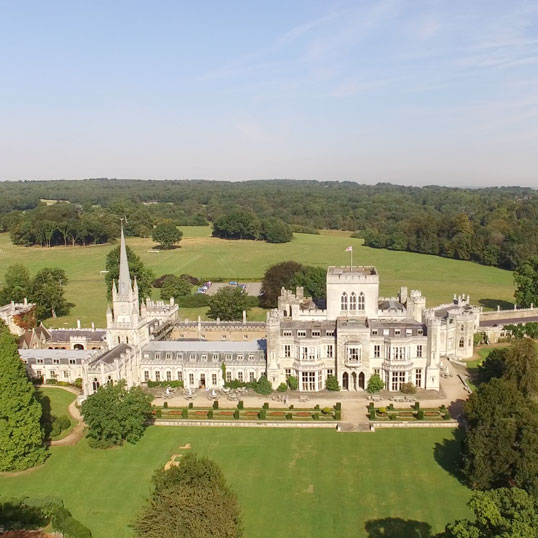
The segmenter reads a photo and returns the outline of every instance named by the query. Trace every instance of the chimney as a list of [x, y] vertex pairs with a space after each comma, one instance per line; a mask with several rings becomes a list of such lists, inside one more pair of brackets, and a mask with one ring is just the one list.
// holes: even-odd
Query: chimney
[[92, 331], [95, 331], [95, 324], [93, 321], [91, 324]]
[[77, 329], [80, 329], [81, 327], [81, 323], [79, 319], [77, 319]]
[[246, 319], [247, 321], [246, 314], [246, 310], [243, 310], [242, 314], [243, 324], [246, 324]]
[[28, 304], [26, 296], [23, 301], [23, 304], [26, 306]]

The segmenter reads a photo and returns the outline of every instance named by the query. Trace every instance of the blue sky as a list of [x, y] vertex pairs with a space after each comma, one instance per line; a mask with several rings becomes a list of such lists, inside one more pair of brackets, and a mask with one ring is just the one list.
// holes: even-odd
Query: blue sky
[[281, 1], [46, 1], [0, 1], [0, 179], [45, 179], [90, 177], [244, 179], [287, 178], [475, 186], [513, 184], [538, 186], [538, 1], [479, 0]]

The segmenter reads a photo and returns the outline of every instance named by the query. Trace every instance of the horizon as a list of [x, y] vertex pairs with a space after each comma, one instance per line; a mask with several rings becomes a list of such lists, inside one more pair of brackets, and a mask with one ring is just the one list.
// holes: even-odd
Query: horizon
[[537, 183], [538, 158], [535, 147], [538, 136], [538, 4], [522, 1], [407, 3], [401, 0], [274, 3], [251, 5], [236, 1], [193, 4], [167, 1], [150, 5], [140, 0], [73, 4], [64, 0], [46, 4], [30, 0], [4, 6], [0, 37], [5, 83], [0, 89], [3, 122], [0, 131], [0, 181], [83, 179], [90, 177], [133, 177], [163, 180], [201, 177], [208, 181], [247, 181], [286, 177], [301, 181], [352, 181], [366, 186], [381, 183], [416, 187], [434, 185], [470, 188], [505, 186], [534, 187]]

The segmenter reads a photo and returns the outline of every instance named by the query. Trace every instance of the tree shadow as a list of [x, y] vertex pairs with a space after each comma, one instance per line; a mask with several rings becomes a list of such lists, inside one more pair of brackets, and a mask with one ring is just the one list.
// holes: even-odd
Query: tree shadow
[[50, 435], [52, 427], [52, 419], [50, 398], [39, 391], [36, 391], [35, 394], [36, 399], [40, 404], [42, 408], [42, 414], [40, 422], [42, 427], [44, 431], [44, 436], [45, 440], [50, 439]]
[[461, 483], [466, 484], [465, 478], [461, 470], [462, 458], [464, 442], [464, 432], [462, 426], [453, 431], [453, 439], [446, 439], [441, 443], [436, 443], [434, 447], [434, 459], [441, 467]]
[[448, 410], [451, 417], [458, 420], [461, 424], [463, 417], [465, 400], [461, 399], [457, 399], [451, 402], [448, 407]]
[[25, 505], [23, 500], [18, 500], [14, 500], [0, 501], [0, 523], [6, 530], [13, 529], [38, 529], [45, 526], [48, 522], [48, 518], [44, 515], [43, 510], [39, 507], [29, 506]]
[[399, 518], [383, 518], [385, 519], [370, 520], [365, 523], [365, 529], [368, 534], [368, 538], [433, 538], [431, 526], [427, 523], [413, 520], [406, 520]]
[[497, 306], [500, 306], [500, 310], [509, 310], [513, 309], [514, 303], [507, 301], [499, 299], [495, 299], [485, 298], [478, 301], [480, 305], [486, 308], [493, 310], [497, 310]]

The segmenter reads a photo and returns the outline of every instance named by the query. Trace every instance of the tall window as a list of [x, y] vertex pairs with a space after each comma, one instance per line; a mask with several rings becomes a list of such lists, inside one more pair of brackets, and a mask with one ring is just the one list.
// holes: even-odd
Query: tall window
[[226, 374], [226, 381], [229, 382], [232, 380], [232, 376], [231, 371], [227, 371]]
[[145, 382], [149, 381], [149, 371], [144, 371], [144, 380]]
[[302, 372], [301, 374], [302, 386], [302, 390], [305, 391], [315, 391], [316, 389], [316, 372]]
[[415, 373], [415, 385], [417, 388], [421, 388], [422, 386], [422, 369], [417, 369]]
[[212, 375], [212, 386], [216, 386], [217, 384], [217, 375], [218, 374], [214, 373]]
[[365, 309], [365, 297], [363, 292], [362, 291], [359, 295], [358, 300], [358, 310], [360, 311], [364, 311]]
[[249, 374], [249, 380], [250, 382], [254, 382], [255, 380], [255, 373], [252, 371], [250, 371]]
[[305, 346], [301, 347], [301, 359], [303, 360], [307, 360], [308, 358], [308, 347], [303, 347]]
[[237, 379], [241, 382], [243, 382], [243, 371], [238, 371], [237, 374]]
[[374, 345], [374, 356], [375, 358], [379, 358], [380, 356], [380, 345]]
[[327, 358], [333, 358], [333, 344], [328, 344], [327, 347]]
[[349, 305], [349, 310], [351, 311], [355, 311], [357, 308], [357, 298], [355, 293], [353, 291], [350, 296]]
[[285, 368], [285, 373], [286, 381], [291, 375], [291, 369], [287, 368], [286, 370]]
[[347, 311], [348, 309], [348, 298], [346, 293], [344, 292], [341, 297], [341, 311]]
[[401, 385], [405, 383], [405, 372], [392, 372], [392, 377], [391, 390], [394, 391], [399, 391], [401, 387]]
[[170, 371], [166, 371], [166, 380], [168, 381], [172, 381], [172, 372]]
[[160, 371], [156, 371], [155, 374], [155, 381], [159, 382], [160, 380]]
[[357, 346], [353, 347], [349, 347], [348, 350], [348, 358], [349, 362], [359, 362], [361, 358], [361, 348]]
[[465, 345], [464, 338], [460, 338], [459, 342], [459, 346], [460, 348], [464, 348]]
[[189, 375], [189, 384], [190, 386], [194, 386], [194, 375], [195, 374], [191, 373]]
[[417, 345], [417, 352], [416, 354], [417, 358], [422, 358], [423, 354], [423, 346], [421, 345]]
[[183, 377], [182, 372], [183, 371], [179, 370], [177, 372], [177, 380], [179, 381], [183, 381]]
[[287, 344], [285, 345], [284, 346], [284, 357], [288, 357], [287, 358], [291, 357], [291, 345]]

